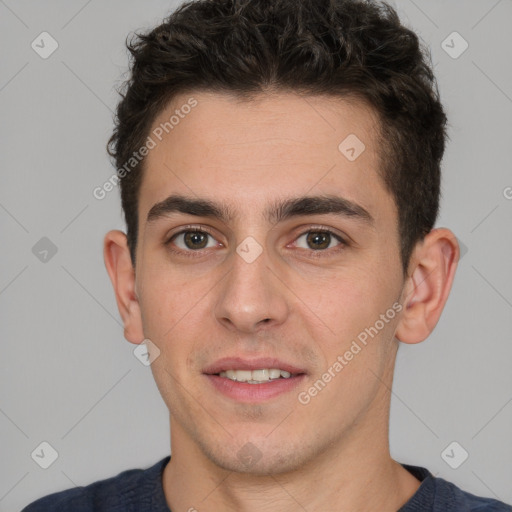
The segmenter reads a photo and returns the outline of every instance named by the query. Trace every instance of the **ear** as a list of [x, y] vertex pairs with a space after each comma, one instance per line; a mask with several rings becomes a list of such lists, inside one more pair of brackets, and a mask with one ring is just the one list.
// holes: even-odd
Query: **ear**
[[418, 343], [427, 338], [436, 326], [449, 295], [459, 259], [460, 251], [456, 237], [451, 231], [445, 228], [437, 228], [429, 232], [421, 242], [416, 245], [409, 265], [408, 276], [402, 294], [402, 302], [404, 309], [396, 329], [395, 337], [405, 343]]
[[126, 339], [132, 343], [139, 344], [144, 340], [144, 336], [142, 326], [142, 318], [138, 299], [135, 287], [135, 270], [133, 267], [127, 242], [127, 237], [122, 231], [116, 230], [112, 230], [107, 233], [104, 238], [104, 260], [106, 268], [111, 280], [115, 293], [118, 309], [124, 324], [124, 335]]

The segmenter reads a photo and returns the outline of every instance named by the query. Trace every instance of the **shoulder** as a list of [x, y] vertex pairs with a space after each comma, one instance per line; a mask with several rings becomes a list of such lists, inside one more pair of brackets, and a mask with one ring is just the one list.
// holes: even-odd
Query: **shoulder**
[[463, 490], [452, 483], [441, 478], [437, 478], [440, 498], [438, 507], [433, 510], [444, 510], [444, 501], [450, 508], [445, 510], [477, 512], [512, 512], [512, 506], [493, 498], [478, 496]]
[[58, 512], [62, 511], [85, 512], [124, 512], [140, 510], [137, 506], [144, 504], [150, 505], [155, 493], [161, 491], [160, 474], [171, 457], [167, 456], [148, 469], [134, 469], [126, 470], [113, 477], [95, 482], [88, 485], [74, 488], [54, 493], [39, 499], [24, 508], [21, 512]]
[[414, 512], [418, 511], [443, 512], [512, 512], [512, 506], [493, 498], [478, 496], [463, 490], [453, 483], [439, 477], [435, 477], [426, 469], [422, 467], [401, 464], [421, 482], [421, 484], [417, 491], [405, 505], [401, 508], [399, 512]]

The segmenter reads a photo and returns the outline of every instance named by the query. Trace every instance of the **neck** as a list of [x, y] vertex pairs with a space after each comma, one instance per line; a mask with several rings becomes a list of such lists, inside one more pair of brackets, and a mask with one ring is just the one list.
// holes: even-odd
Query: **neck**
[[408, 501], [417, 490], [421, 482], [390, 457], [387, 426], [376, 433], [375, 422], [389, 421], [384, 409], [366, 417], [349, 432], [345, 432], [342, 440], [334, 440], [328, 449], [294, 471], [264, 476], [225, 470], [214, 463], [188, 435], [179, 423], [171, 421], [171, 434], [172, 458], [164, 470], [163, 481], [164, 491], [169, 507], [174, 511], [264, 512], [278, 509], [283, 512], [335, 510], [342, 512], [354, 511], [361, 512], [379, 510], [383, 512], [395, 512]]

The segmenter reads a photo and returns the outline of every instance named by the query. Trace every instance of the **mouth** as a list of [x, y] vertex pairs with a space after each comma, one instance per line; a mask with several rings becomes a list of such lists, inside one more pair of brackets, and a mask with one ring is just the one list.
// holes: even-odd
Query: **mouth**
[[215, 391], [237, 401], [248, 403], [265, 401], [290, 391], [306, 378], [306, 371], [294, 365], [275, 359], [262, 359], [250, 360], [239, 358], [225, 358], [206, 368], [203, 372]]

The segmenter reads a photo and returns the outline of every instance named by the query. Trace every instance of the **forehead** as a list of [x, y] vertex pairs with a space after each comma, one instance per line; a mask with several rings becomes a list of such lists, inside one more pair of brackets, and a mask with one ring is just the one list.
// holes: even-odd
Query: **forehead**
[[268, 205], [283, 197], [295, 197], [307, 195], [336, 194], [361, 205], [367, 209], [393, 208], [392, 202], [379, 175], [380, 157], [378, 142], [378, 119], [372, 109], [359, 100], [334, 98], [323, 96], [300, 96], [294, 93], [261, 94], [249, 101], [240, 99], [230, 94], [198, 91], [177, 96], [156, 118], [149, 133], [155, 144], [146, 157], [139, 199], [139, 212], [142, 223], [153, 205], [171, 194], [179, 194], [213, 200], [232, 206], [232, 210], [255, 216], [257, 211], [266, 211]]

